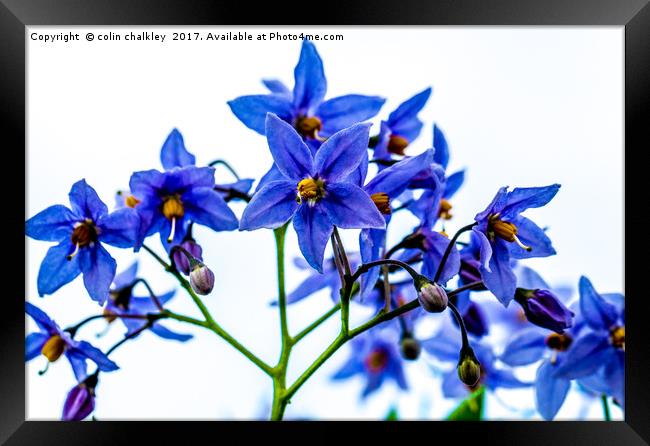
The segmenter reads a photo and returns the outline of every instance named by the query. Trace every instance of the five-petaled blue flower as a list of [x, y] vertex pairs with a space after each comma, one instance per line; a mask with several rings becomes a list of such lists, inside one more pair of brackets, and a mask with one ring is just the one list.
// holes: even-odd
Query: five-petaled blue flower
[[138, 248], [146, 237], [159, 232], [162, 243], [168, 249], [170, 245], [180, 244], [183, 240], [190, 222], [206, 226], [216, 231], [227, 231], [236, 229], [238, 225], [237, 218], [221, 196], [214, 190], [215, 182], [214, 175], [215, 169], [211, 167], [197, 167], [189, 165], [182, 167], [177, 167], [165, 172], [154, 170], [136, 172], [131, 176], [130, 183], [131, 193], [137, 201], [135, 208], [140, 216], [141, 223], [138, 235]]
[[489, 206], [475, 217], [476, 225], [473, 230], [478, 237], [480, 252], [480, 273], [485, 285], [503, 305], [507, 306], [514, 297], [517, 284], [511, 265], [511, 259], [521, 259], [554, 255], [556, 252], [545, 232], [529, 219], [520, 215], [526, 209], [544, 206], [554, 197], [560, 188], [559, 183], [544, 187], [516, 188], [509, 193], [506, 186], [499, 190]]
[[49, 249], [40, 267], [37, 282], [39, 296], [53, 293], [82, 273], [84, 284], [91, 298], [101, 305], [105, 302], [109, 294], [109, 289], [116, 272], [116, 262], [101, 244], [103, 243], [122, 248], [133, 247], [136, 243], [139, 220], [138, 216], [131, 208], [120, 209], [110, 213], [93, 188], [88, 185], [85, 180], [80, 180], [72, 186], [69, 196], [71, 208], [60, 205], [51, 206], [30, 219], [26, 223], [26, 234], [33, 239], [59, 243]]
[[43, 311], [29, 302], [25, 302], [25, 311], [36, 323], [40, 331], [29, 334], [25, 341], [26, 347], [25, 360], [29, 361], [42, 354], [47, 358], [49, 362], [55, 362], [63, 353], [69, 361], [78, 382], [83, 381], [87, 376], [87, 359], [93, 361], [101, 371], [110, 372], [118, 369], [117, 365], [98, 349], [87, 342], [74, 340], [68, 332], [61, 330], [57, 324]]
[[268, 114], [266, 137], [276, 165], [283, 176], [282, 180], [270, 182], [257, 192], [244, 211], [240, 224], [240, 230], [252, 230], [260, 228], [279, 228], [292, 218], [297, 235], [301, 252], [311, 266], [321, 273], [325, 247], [335, 226], [346, 229], [355, 228], [385, 228], [385, 220], [370, 197], [360, 187], [344, 180], [353, 170], [357, 169], [367, 151], [369, 124], [358, 124], [332, 135], [313, 156], [295, 129], [274, 115]]
[[[423, 124], [420, 120], [417, 115], [426, 104], [433, 90], [429, 87], [400, 104], [395, 110], [390, 113], [388, 119], [380, 123], [380, 130], [374, 150], [374, 158], [381, 160], [391, 160], [391, 154], [404, 156], [404, 152], [408, 145], [412, 143], [420, 134]], [[379, 164], [380, 168], [383, 164]]]
[[366, 377], [366, 384], [362, 394], [363, 398], [378, 390], [386, 380], [393, 380], [403, 391], [408, 388], [403, 368], [402, 359], [397, 346], [397, 337], [394, 331], [376, 329], [365, 333], [352, 340], [350, 344], [352, 351], [348, 360], [331, 378], [335, 380], [345, 380], [359, 374]]
[[600, 295], [594, 288], [589, 279], [583, 276], [579, 280], [580, 302], [580, 313], [585, 322], [587, 327], [575, 341], [567, 351], [565, 361], [553, 372], [556, 377], [568, 379], [585, 378], [596, 373], [596, 378], [604, 383], [608, 395], [614, 397], [624, 408], [625, 327], [625, 305], [623, 295], [619, 294]]
[[[147, 323], [147, 319], [131, 318], [127, 316], [144, 316], [160, 312], [151, 296], [143, 297], [133, 296], [133, 289], [138, 283], [137, 278], [138, 262], [136, 261], [128, 268], [115, 277], [109, 298], [104, 310], [104, 314], [109, 323], [118, 318], [123, 322], [127, 329], [127, 335], [136, 332]], [[166, 328], [159, 321], [155, 321], [149, 330], [162, 338], [184, 342], [192, 338], [192, 335], [177, 333]], [[175, 290], [163, 294], [157, 297], [158, 302], [163, 306], [175, 296]]]
[[323, 101], [327, 90], [327, 84], [322, 61], [313, 43], [304, 39], [299, 60], [294, 72], [295, 84], [292, 92], [277, 80], [263, 82], [272, 94], [242, 96], [228, 102], [233, 113], [249, 128], [264, 135], [266, 114], [270, 112], [292, 125], [305, 139], [318, 145], [320, 141], [356, 123], [368, 120], [377, 114], [385, 102], [385, 98], [353, 94], [342, 96]]

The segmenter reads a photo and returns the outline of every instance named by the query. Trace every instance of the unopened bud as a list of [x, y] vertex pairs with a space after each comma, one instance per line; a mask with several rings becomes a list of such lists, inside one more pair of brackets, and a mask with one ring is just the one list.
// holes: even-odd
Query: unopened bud
[[574, 313], [570, 310], [550, 291], [541, 289], [529, 290], [530, 289], [516, 288], [515, 299], [523, 308], [526, 318], [532, 323], [541, 327], [549, 329], [561, 334], [565, 329], [570, 328], [573, 324]]
[[439, 285], [430, 281], [422, 276], [415, 284], [418, 291], [418, 300], [425, 311], [432, 313], [438, 313], [443, 311], [447, 308], [448, 302], [448, 297], [444, 289]]
[[192, 288], [197, 294], [204, 295], [209, 295], [214, 286], [215, 280], [214, 274], [205, 264], [198, 262], [192, 269], [190, 273], [190, 283]]
[[421, 346], [420, 342], [415, 339], [411, 337], [404, 337], [401, 341], [401, 354], [404, 359], [411, 360], [415, 360], [419, 357], [421, 350]]
[[71, 389], [66, 398], [64, 405], [62, 416], [62, 421], [80, 421], [84, 419], [93, 412], [95, 405], [95, 387], [97, 383], [97, 375], [92, 375]]
[[[190, 262], [186, 254], [177, 248], [174, 252], [172, 256], [174, 264], [179, 271], [186, 275], [190, 275]], [[183, 248], [199, 261], [203, 261], [202, 254], [202, 249], [200, 245], [196, 243], [193, 239], [189, 239], [184, 241], [179, 245]]]
[[481, 376], [480, 365], [473, 351], [470, 347], [462, 348], [457, 368], [458, 376], [463, 383], [470, 387], [476, 386]]

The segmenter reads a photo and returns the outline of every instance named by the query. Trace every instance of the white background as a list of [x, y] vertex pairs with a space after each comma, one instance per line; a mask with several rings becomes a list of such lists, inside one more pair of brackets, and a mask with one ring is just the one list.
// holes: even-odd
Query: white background
[[[454, 200], [454, 217], [447, 232], [468, 223], [490, 201], [499, 186], [535, 186], [561, 182], [561, 190], [549, 206], [526, 214], [548, 228], [558, 256], [529, 261], [550, 283], [576, 285], [580, 274], [589, 276], [598, 290], [623, 292], [623, 28], [395, 27], [347, 28], [256, 28], [245, 30], [255, 34], [274, 31], [345, 34], [344, 42], [317, 42], [328, 80], [328, 98], [349, 93], [380, 95], [388, 99], [375, 124], [404, 100], [431, 85], [433, 94], [420, 116], [426, 123], [420, 138], [407, 152], [414, 155], [431, 146], [433, 121], [445, 131], [451, 148], [451, 171], [467, 166], [466, 183]], [[225, 158], [245, 177], [260, 178], [272, 161], [263, 137], [245, 128], [231, 112], [225, 101], [244, 94], [265, 93], [259, 79], [277, 77], [291, 86], [301, 42], [171, 42], [171, 31], [245, 31], [240, 28], [72, 28], [32, 27], [28, 31], [28, 216], [56, 203], [68, 204], [67, 194], [72, 183], [84, 177], [111, 207], [116, 189], [126, 189], [132, 171], [160, 168], [159, 149], [172, 127], [178, 127], [199, 163]], [[97, 419], [218, 419], [267, 417], [271, 399], [270, 380], [214, 334], [167, 321], [167, 326], [196, 334], [186, 345], [162, 340], [148, 333], [113, 354], [121, 370], [100, 376], [96, 414]], [[276, 297], [274, 240], [271, 231], [213, 233], [199, 228], [195, 234], [203, 244], [206, 263], [216, 272], [217, 286], [205, 302], [220, 323], [267, 362], [275, 363], [280, 348], [277, 312], [267, 304]], [[439, 382], [425, 359], [408, 365], [407, 373], [412, 391], [406, 394], [390, 384], [364, 402], [359, 397], [363, 382], [358, 378], [334, 385], [328, 378], [345, 360], [349, 351], [343, 347], [293, 398], [286, 418], [358, 419], [383, 417], [395, 403], [402, 418], [443, 418], [457, 402], [440, 398]], [[66, 327], [101, 309], [87, 296], [80, 277], [50, 297], [38, 298], [36, 287], [37, 269], [50, 244], [28, 240], [27, 297]], [[67, 390], [74, 385], [73, 374], [63, 358], [41, 377], [36, 374], [46, 363], [41, 356], [27, 365], [27, 418], [58, 419]], [[294, 350], [288, 378], [291, 382], [334, 337], [339, 326], [336, 316]], [[534, 405], [532, 391], [502, 391], [488, 397], [489, 413], [497, 418], [518, 418], [523, 414], [505, 409], [499, 398], [516, 408], [531, 409]], [[291, 332], [297, 332], [332, 305], [324, 291], [290, 308]], [[83, 36], [88, 32], [153, 32], [168, 34], [165, 42], [86, 42]], [[573, 393], [557, 418], [603, 417], [599, 405]], [[176, 286], [144, 252], [140, 253], [141, 271], [159, 293]], [[107, 336], [94, 338], [104, 327], [103, 320], [88, 325], [78, 334], [105, 349], [122, 337], [122, 328], [116, 322]], [[82, 41], [48, 44], [29, 40], [30, 32], [52, 33], [79, 32]], [[393, 222], [389, 239], [397, 241], [411, 229], [416, 221], [406, 215]], [[190, 299], [180, 292], [170, 306], [174, 311], [199, 316]], [[118, 271], [130, 265], [134, 253], [108, 247], [118, 261]], [[305, 275], [288, 262], [288, 290], [293, 289]], [[299, 256], [294, 231], [289, 229], [287, 259]], [[344, 238], [349, 251], [355, 250], [357, 231], [346, 231]], [[427, 336], [437, 321], [433, 315], [422, 333]], [[369, 313], [355, 310], [354, 321], [362, 321]], [[227, 172], [219, 170], [218, 180], [230, 180]], [[148, 242], [161, 252], [157, 237]], [[242, 205], [235, 205], [235, 212], [241, 216]]]

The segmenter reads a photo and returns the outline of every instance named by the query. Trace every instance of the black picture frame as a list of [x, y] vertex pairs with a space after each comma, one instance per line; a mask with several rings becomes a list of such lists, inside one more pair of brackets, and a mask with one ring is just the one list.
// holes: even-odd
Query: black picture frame
[[[649, 132], [648, 106], [650, 71], [650, 7], [647, 0], [438, 0], [425, 3], [421, 0], [390, 0], [331, 2], [284, 2], [252, 3], [203, 0], [0, 0], [0, 105], [4, 172], [0, 177], [4, 257], [4, 267], [0, 337], [0, 441], [8, 445], [90, 444], [101, 445], [135, 444], [140, 441], [170, 444], [202, 437], [213, 443], [225, 441], [224, 433], [248, 437], [253, 434], [280, 440], [283, 431], [289, 440], [311, 438], [341, 440], [343, 431], [320, 422], [264, 423], [208, 422], [130, 422], [68, 423], [25, 421], [24, 306], [20, 298], [25, 292], [25, 283], [16, 276], [13, 265], [21, 259], [25, 262], [24, 230], [25, 196], [19, 195], [20, 181], [26, 182], [17, 166], [28, 161], [21, 150], [25, 148], [25, 61], [26, 25], [182, 25], [259, 24], [270, 21], [286, 24], [291, 16], [303, 24], [372, 25], [616, 25], [625, 27], [625, 231], [636, 239], [647, 233], [645, 221], [628, 214], [627, 210], [643, 202], [643, 157]], [[626, 395], [625, 422], [555, 422], [411, 423], [345, 423], [341, 427], [358, 429], [366, 441], [377, 439], [407, 441], [421, 436], [426, 441], [459, 441], [463, 444], [523, 444], [527, 446], [544, 445], [641, 445], [650, 443], [650, 390], [648, 379], [650, 348], [642, 329], [646, 313], [642, 289], [646, 261], [637, 261], [632, 257], [645, 249], [645, 242], [633, 247], [626, 240], [625, 259], [625, 293], [628, 297], [627, 318]], [[584, 222], [601, 225], [605, 237], [608, 222]]]

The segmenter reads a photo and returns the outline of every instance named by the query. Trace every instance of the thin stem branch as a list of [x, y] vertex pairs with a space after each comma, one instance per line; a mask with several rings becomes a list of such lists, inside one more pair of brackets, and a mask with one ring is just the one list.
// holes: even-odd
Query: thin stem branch
[[341, 303], [338, 303], [324, 314], [304, 329], [297, 334], [292, 338], [292, 342], [294, 345], [318, 327], [324, 322], [341, 309]]
[[136, 330], [132, 332], [127, 335], [121, 340], [110, 348], [104, 355], [108, 356], [115, 350], [129, 340], [135, 337], [145, 330], [149, 329], [154, 324], [151, 320], [144, 325]]
[[607, 395], [603, 394], [602, 393], [601, 398], [602, 404], [605, 421], [611, 421], [611, 415], [609, 405], [607, 398]]
[[232, 166], [224, 160], [220, 159], [218, 159], [209, 163], [208, 166], [211, 167], [218, 165], [221, 165], [225, 167], [234, 176], [236, 180], [240, 180], [239, 176]]
[[441, 276], [445, 265], [448, 258], [453, 248], [458, 237], [463, 233], [472, 229], [472, 228], [478, 224], [475, 222], [471, 224], [463, 227], [458, 230], [452, 238], [447, 246], [437, 270], [433, 280], [434, 283], [437, 283]]
[[132, 285], [134, 286], [138, 283], [142, 283], [147, 289], [149, 293], [151, 299], [154, 303], [159, 311], [163, 312], [163, 307], [161, 303], [146, 280], [142, 278], [139, 278], [134, 281]]

